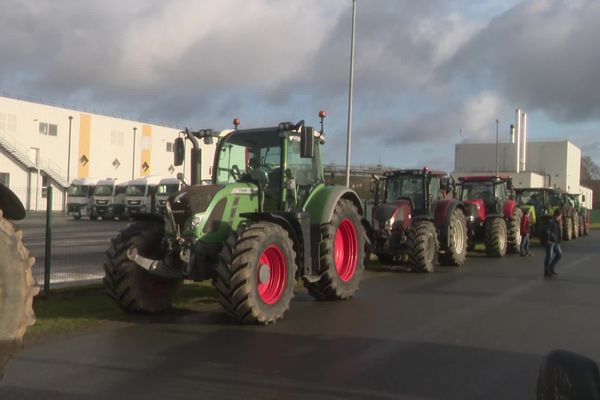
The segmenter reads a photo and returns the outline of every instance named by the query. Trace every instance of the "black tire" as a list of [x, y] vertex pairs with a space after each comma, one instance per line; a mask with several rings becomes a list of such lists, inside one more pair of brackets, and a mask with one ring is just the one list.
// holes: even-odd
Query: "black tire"
[[449, 239], [449, 248], [440, 257], [440, 263], [443, 265], [461, 267], [465, 262], [467, 254], [468, 240], [466, 222], [466, 218], [462, 210], [458, 208], [454, 208], [450, 221], [447, 228], [448, 230], [447, 234]]
[[106, 252], [107, 259], [104, 265], [105, 276], [103, 282], [109, 295], [124, 311], [134, 313], [138, 312], [151, 313], [161, 312], [170, 308], [182, 284], [182, 279], [167, 279], [153, 275], [127, 258], [127, 251], [133, 246], [137, 247], [139, 255], [153, 259], [162, 259], [164, 255], [161, 244], [164, 233], [164, 225], [159, 223], [142, 221], [133, 223], [121, 231], [117, 237], [111, 240], [111, 244]]
[[564, 241], [568, 241], [572, 240], [573, 226], [572, 216], [567, 216], [563, 218], [563, 227], [562, 238]]
[[492, 257], [502, 257], [506, 254], [507, 246], [507, 229], [505, 220], [502, 218], [493, 218], [486, 221], [485, 230], [485, 244], [487, 256]]
[[573, 218], [573, 224], [572, 235], [573, 239], [577, 239], [580, 235], [580, 216], [576, 213], [574, 213]]
[[508, 221], [507, 228], [508, 229], [507, 236], [508, 246], [507, 251], [511, 253], [519, 253], [521, 244], [522, 237], [520, 233], [520, 228], [522, 216], [522, 211], [519, 207], [515, 207], [512, 215]]
[[20, 349], [26, 329], [34, 323], [35, 319], [32, 307], [33, 298], [39, 290], [32, 275], [32, 267], [35, 261], [21, 241], [23, 232], [15, 229], [14, 225], [3, 217], [2, 209], [0, 211], [0, 351], [0, 379], [2, 376], [4, 367], [11, 357]]
[[591, 359], [578, 354], [563, 350], [554, 350], [547, 355], [543, 361], [539, 371], [536, 392], [536, 399], [541, 400], [568, 399], [594, 400], [600, 398], [600, 375], [597, 364]]
[[585, 218], [584, 217], [583, 228], [583, 235], [587, 236], [589, 232], [589, 226], [585, 220]]
[[[364, 235], [362, 231], [361, 219], [357, 209], [351, 201], [343, 199], [336, 204], [331, 222], [321, 226], [321, 241], [319, 245], [321, 272], [320, 278], [315, 281], [304, 279], [304, 284], [310, 295], [319, 300], [345, 300], [350, 298], [358, 291], [361, 277], [364, 269]], [[338, 251], [338, 257], [336, 260], [336, 243], [342, 247], [342, 251]], [[341, 239], [337, 240], [339, 234]]]
[[[297, 266], [293, 243], [287, 231], [277, 224], [266, 222], [257, 222], [249, 225], [241, 231], [238, 238], [234, 234], [226, 241], [220, 254], [214, 285], [218, 293], [218, 300], [226, 312], [240, 322], [248, 324], [269, 324], [281, 319], [288, 309], [293, 296]], [[266, 282], [261, 282], [261, 276], [264, 272]]]
[[408, 256], [409, 264], [414, 272], [433, 272], [437, 259], [437, 255], [439, 251], [439, 243], [435, 227], [432, 221], [417, 221], [412, 224], [407, 233]]

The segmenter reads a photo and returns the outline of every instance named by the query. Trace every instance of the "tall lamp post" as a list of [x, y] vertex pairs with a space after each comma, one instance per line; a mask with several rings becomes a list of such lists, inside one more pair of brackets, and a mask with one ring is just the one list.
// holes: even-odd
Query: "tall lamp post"
[[497, 119], [495, 120], [496, 124], [496, 177], [498, 177], [499, 173], [499, 119]]
[[353, 0], [352, 15], [352, 26], [351, 45], [350, 68], [349, 87], [348, 110], [347, 135], [346, 164], [346, 186], [349, 187], [350, 185], [350, 174], [351, 152], [351, 142], [352, 120], [352, 110], [353, 88], [354, 62], [354, 48], [355, 36], [356, 14], [356, 0]]
[[67, 182], [70, 182], [70, 170], [71, 148], [72, 128], [72, 124], [73, 116], [68, 115], [69, 122], [69, 126], [68, 147], [68, 151], [67, 172]]
[[134, 179], [135, 169], [135, 151], [136, 135], [137, 127], [133, 127], [133, 140], [132, 159], [132, 180]]

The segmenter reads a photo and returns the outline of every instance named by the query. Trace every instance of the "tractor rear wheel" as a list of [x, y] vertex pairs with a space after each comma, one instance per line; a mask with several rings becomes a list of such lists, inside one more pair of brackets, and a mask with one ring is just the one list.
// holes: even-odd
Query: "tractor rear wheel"
[[12, 355], [18, 351], [22, 344], [23, 337], [28, 326], [34, 325], [35, 319], [32, 307], [33, 298], [39, 290], [32, 275], [32, 267], [35, 260], [21, 242], [22, 231], [14, 229], [14, 225], [3, 217], [2, 209], [0, 211], [0, 350], [0, 379], [2, 376], [4, 367]]
[[242, 323], [269, 324], [281, 319], [288, 309], [294, 293], [294, 288], [297, 265], [293, 243], [286, 230], [277, 224], [266, 222], [257, 222], [249, 225], [241, 232], [238, 237], [232, 236], [225, 243], [221, 254], [214, 285], [218, 293], [218, 300], [226, 312]]
[[105, 275], [103, 282], [109, 295], [126, 312], [141, 312], [154, 313], [169, 309], [181, 286], [183, 280], [177, 279], [167, 279], [153, 275], [128, 258], [127, 253], [131, 247], [135, 247], [140, 255], [152, 259], [162, 259], [164, 255], [161, 246], [161, 242], [164, 235], [164, 225], [157, 222], [135, 222], [122, 230], [117, 237], [111, 240], [111, 244], [106, 252], [107, 259], [104, 265]]
[[439, 249], [439, 243], [436, 232], [435, 225], [430, 221], [416, 221], [409, 229], [407, 233], [408, 255], [409, 263], [413, 271], [420, 272], [433, 272]]
[[343, 300], [351, 298], [358, 290], [360, 281], [364, 267], [364, 236], [359, 213], [353, 203], [348, 200], [340, 200], [336, 206], [330, 223], [322, 225], [321, 230], [322, 241], [319, 245], [320, 257], [320, 263], [322, 270], [321, 277], [317, 281], [304, 280], [304, 284], [310, 295], [320, 300]]
[[563, 218], [563, 226], [562, 239], [565, 241], [570, 241], [573, 237], [572, 238], [573, 228], [573, 221], [571, 216], [566, 216], [564, 217]]
[[574, 213], [573, 218], [573, 224], [572, 235], [573, 239], [577, 239], [580, 235], [580, 218], [578, 214], [576, 213]]
[[466, 218], [462, 210], [458, 208], [455, 208], [452, 213], [451, 220], [447, 227], [448, 231], [449, 247], [440, 258], [441, 265], [458, 266], [462, 266], [466, 259], [468, 242], [468, 238], [466, 224]]
[[520, 233], [520, 228], [522, 216], [522, 210], [516, 206], [511, 217], [508, 221], [508, 232], [507, 236], [508, 244], [508, 252], [515, 253], [519, 253], [522, 237]]
[[507, 246], [507, 232], [506, 223], [503, 218], [493, 218], [485, 222], [485, 244], [487, 256], [492, 257], [502, 257], [506, 254]]
[[586, 221], [586, 217], [581, 217], [583, 218], [582, 220], [583, 230], [582, 228], [583, 234], [584, 235], [586, 235], [587, 236], [589, 232], [589, 226], [587, 222]]

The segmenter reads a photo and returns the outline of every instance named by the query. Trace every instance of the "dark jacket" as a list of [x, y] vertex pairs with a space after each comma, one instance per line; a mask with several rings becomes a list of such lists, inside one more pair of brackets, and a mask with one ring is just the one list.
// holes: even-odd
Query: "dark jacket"
[[547, 242], [560, 243], [561, 235], [560, 225], [556, 219], [557, 218], [553, 218], [548, 222], [547, 229]]

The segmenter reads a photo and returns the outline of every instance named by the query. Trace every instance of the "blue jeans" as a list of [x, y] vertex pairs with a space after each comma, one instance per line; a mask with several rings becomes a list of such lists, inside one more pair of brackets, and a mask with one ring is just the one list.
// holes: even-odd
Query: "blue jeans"
[[546, 254], [544, 262], [544, 268], [545, 274], [555, 273], [555, 267], [558, 262], [562, 256], [562, 251], [559, 243], [549, 242], [546, 245]]
[[525, 234], [527, 235], [522, 235], [521, 239], [520, 250], [520, 255], [524, 256], [530, 253], [529, 240], [529, 234]]

